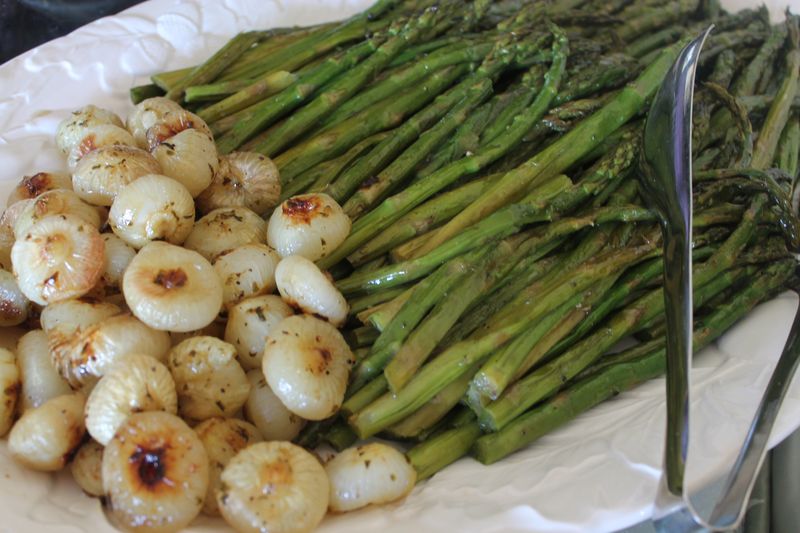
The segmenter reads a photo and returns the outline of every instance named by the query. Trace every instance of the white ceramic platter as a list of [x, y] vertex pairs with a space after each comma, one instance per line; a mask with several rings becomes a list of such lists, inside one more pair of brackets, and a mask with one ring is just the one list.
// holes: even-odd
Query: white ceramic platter
[[[466, 458], [421, 484], [404, 502], [325, 519], [320, 532], [382, 531], [389, 532], [479, 531], [484, 532], [545, 531], [607, 531], [635, 524], [649, 517], [660, 469], [664, 421], [663, 380], [655, 380], [596, 408], [527, 449], [489, 468]], [[126, 114], [130, 108], [127, 91], [153, 73], [199, 63], [239, 30], [310, 24], [344, 17], [366, 7], [370, 0], [153, 0], [110, 18], [100, 20], [0, 66], [0, 199], [21, 176], [43, 170], [66, 169], [52, 139], [57, 123], [72, 110], [90, 103]], [[692, 482], [699, 486], [718, 476], [733, 457], [787, 335], [797, 298], [787, 294], [760, 307], [695, 360]], [[22, 470], [8, 459], [4, 442], [0, 447], [0, 533], [99, 533], [111, 531], [98, 501], [84, 496], [67, 475], [53, 476]], [[772, 446], [800, 425], [800, 387], [795, 386], [789, 394], [771, 440]], [[191, 531], [226, 531], [223, 522], [201, 518]]]

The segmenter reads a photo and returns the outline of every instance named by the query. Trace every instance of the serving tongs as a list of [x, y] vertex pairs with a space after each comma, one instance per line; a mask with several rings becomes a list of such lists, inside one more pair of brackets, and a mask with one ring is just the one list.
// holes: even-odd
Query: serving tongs
[[796, 314], [788, 340], [774, 370], [735, 463], [729, 472], [722, 490], [708, 518], [699, 516], [685, 491], [684, 478], [689, 441], [689, 371], [691, 367], [693, 321], [691, 245], [692, 241], [692, 172], [691, 155], [692, 103], [695, 74], [701, 48], [713, 25], [682, 50], [654, 98], [646, 121], [640, 167], [643, 192], [661, 220], [664, 254], [664, 293], [667, 330], [666, 337], [666, 364], [667, 429], [665, 439], [664, 466], [655, 503], [654, 522], [657, 530], [672, 533], [697, 530], [724, 531], [737, 527], [743, 518], [754, 483], [765, 456], [769, 434], [800, 357], [800, 308]]

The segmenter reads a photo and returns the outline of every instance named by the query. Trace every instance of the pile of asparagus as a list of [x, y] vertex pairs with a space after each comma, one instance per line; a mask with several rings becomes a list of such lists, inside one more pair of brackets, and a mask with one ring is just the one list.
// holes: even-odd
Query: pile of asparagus
[[[792, 199], [800, 149], [798, 19], [788, 14], [786, 22], [771, 26], [764, 8], [727, 14], [713, 1], [595, 0], [380, 0], [367, 11], [342, 22], [239, 34], [201, 66], [154, 75], [153, 84], [132, 89], [133, 100], [166, 93], [210, 123], [220, 151], [253, 150], [271, 157], [280, 168], [283, 196], [322, 191], [337, 199], [354, 222], [346, 243], [318, 264], [332, 273], [352, 308], [347, 338], [358, 356], [345, 402], [336, 418], [308, 425], [298, 441], [310, 447], [324, 440], [340, 448], [373, 434], [412, 442], [408, 455], [422, 480], [467, 453], [488, 464], [522, 448], [605, 399], [664, 372], [665, 352], [660, 231], [655, 215], [641, 199], [637, 176], [642, 127], [651, 99], [682, 46], [711, 22], [717, 26], [702, 54], [694, 112], [694, 222], [695, 350], [709, 344], [758, 303], [796, 284], [797, 198]], [[637, 339], [633, 348], [611, 353], [621, 340]]]

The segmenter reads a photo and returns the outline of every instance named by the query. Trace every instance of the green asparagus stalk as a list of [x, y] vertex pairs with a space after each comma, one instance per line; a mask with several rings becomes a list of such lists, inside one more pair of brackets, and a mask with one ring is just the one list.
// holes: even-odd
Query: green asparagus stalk
[[196, 67], [188, 67], [177, 70], [159, 73], [151, 76], [151, 81], [165, 93], [176, 83], [177, 83], [190, 73]]
[[[741, 102], [732, 95], [723, 87], [711, 82], [703, 84], [724, 104], [735, 121], [735, 127], [732, 131], [737, 138], [735, 143], [732, 138], [727, 139], [719, 159], [723, 158], [730, 161], [721, 161], [721, 166], [729, 167], [749, 167], [753, 156], [753, 139], [752, 126], [745, 108]], [[734, 157], [727, 154], [734, 151], [737, 145], [741, 146], [738, 157]]]
[[[340, 56], [329, 58], [320, 66], [299, 79], [286, 89], [253, 107], [247, 120], [240, 121], [226, 133], [217, 139], [217, 147], [222, 154], [234, 150], [261, 130], [283, 117], [299, 106], [330, 79], [346, 71], [375, 51], [380, 40], [376, 37], [363, 43], [350, 48]], [[242, 91], [201, 111], [199, 115], [208, 122], [212, 122], [230, 113], [244, 108], [253, 103], [253, 100], [244, 100], [241, 105], [230, 109], [226, 108], [228, 100], [236, 98]]]
[[453, 288], [473, 265], [481, 261], [489, 253], [489, 249], [479, 249], [466, 256], [454, 259], [443, 265], [432, 275], [426, 278], [415, 287], [412, 294], [389, 323], [373, 346], [369, 356], [356, 367], [351, 374], [351, 390], [356, 391], [382, 371], [388, 362], [400, 348], [402, 344], [431, 308]]
[[[555, 187], [542, 187], [533, 192], [521, 202], [503, 208], [426, 255], [382, 268], [366, 275], [354, 275], [338, 283], [340, 290], [347, 292], [358, 290], [370, 291], [378, 287], [390, 286], [412, 280], [424, 275], [443, 261], [472, 249], [487, 242], [513, 234], [523, 226], [538, 221], [552, 220], [558, 214], [567, 212], [582, 201], [602, 188], [609, 177], [618, 177], [617, 169], [629, 165], [635, 152], [633, 143], [623, 143], [619, 151], [613, 152], [609, 166], [599, 167], [591, 177], [574, 186], [567, 188], [559, 187], [559, 180], [547, 181]], [[540, 239], [542, 245], [564, 235], [575, 232], [589, 224], [600, 224], [618, 218], [632, 220], [646, 220], [652, 215], [635, 207], [617, 206], [608, 210], [600, 209], [576, 218], [562, 220], [546, 229]], [[420, 248], [427, 246], [428, 240]]]
[[[663, 372], [663, 347], [659, 357], [652, 353], [664, 344], [663, 339], [658, 339], [650, 343], [643, 344], [614, 356], [604, 358], [595, 368], [582, 374], [578, 382], [570, 386], [553, 398], [519, 417], [499, 432], [482, 436], [478, 422], [469, 420], [459, 426], [416, 446], [407, 454], [417, 470], [428, 477], [466, 454], [468, 448], [480, 438], [480, 443], [474, 446], [473, 451], [478, 459], [488, 465], [529, 444], [538, 438], [606, 399], [647, 379], [651, 379]], [[695, 334], [697, 351], [705, 344], [712, 341], [751, 309], [760, 300], [768, 295], [760, 289], [737, 293], [737, 299], [723, 308], [717, 308], [713, 316], [706, 319], [704, 328], [698, 328]], [[620, 379], [618, 375], [630, 374], [619, 371], [624, 365], [634, 366], [639, 375], [637, 380]], [[642, 357], [661, 358], [658, 369], [650, 365], [657, 363], [651, 359], [647, 364]], [[772, 291], [779, 286], [779, 277], [771, 279]], [[651, 369], [651, 374], [642, 370]]]
[[[496, 400], [515, 379], [519, 378], [542, 360], [552, 346], [587, 314], [591, 308], [606, 292], [617, 279], [613, 275], [599, 281], [595, 286], [575, 295], [559, 308], [544, 316], [536, 326], [510, 343], [486, 362], [473, 378], [471, 386], [478, 399]], [[544, 342], [546, 335], [551, 337]], [[555, 335], [550, 335], [555, 330]]]
[[498, 349], [534, 324], [543, 309], [548, 309], [555, 301], [563, 301], [563, 293], [582, 290], [581, 282], [589, 282], [588, 278], [602, 278], [614, 271], [620, 264], [652, 251], [652, 245], [630, 250], [625, 250], [603, 262], [599, 262], [596, 269], [582, 278], [580, 282], [573, 284], [569, 282], [563, 291], [552, 291], [533, 306], [531, 311], [514, 321], [494, 330], [483, 336], [454, 344], [419, 370], [413, 378], [400, 390], [392, 394], [385, 394], [361, 411], [350, 417], [349, 422], [359, 436], [365, 438], [394, 424], [413, 413], [448, 385], [459, 378], [474, 365], [480, 364], [494, 351]]
[[298, 176], [283, 188], [281, 194], [282, 199], [304, 192], [322, 192], [330, 183], [334, 181], [341, 172], [348, 168], [361, 157], [367, 155], [377, 145], [393, 133], [389, 131], [376, 133], [356, 144], [340, 156], [326, 161], [317, 165]]
[[769, 35], [759, 49], [757, 54], [740, 74], [735, 81], [731, 90], [732, 94], [739, 96], [747, 96], [755, 94], [755, 90], [767, 62], [772, 62], [782, 46], [786, 38], [786, 25], [780, 25], [772, 28]]
[[451, 329], [443, 340], [441, 345], [448, 346], [465, 338], [472, 333], [480, 326], [484, 324], [501, 309], [507, 305], [524, 289], [540, 279], [557, 266], [563, 258], [559, 256], [541, 258], [565, 243], [563, 240], [555, 240], [547, 247], [540, 250], [537, 254], [527, 257], [518, 263], [506, 277], [490, 289], [490, 293], [482, 299], [481, 304], [470, 309], [458, 324]]
[[564, 68], [568, 43], [560, 29], [554, 27], [553, 62], [542, 90], [524, 115], [518, 117], [513, 128], [507, 131], [479, 153], [466, 157], [447, 166], [428, 178], [387, 199], [371, 212], [358, 220], [353, 226], [351, 233], [343, 244], [332, 254], [320, 261], [320, 267], [327, 268], [338, 262], [357, 249], [371, 238], [438, 191], [467, 175], [473, 175], [501, 157], [520, 142], [524, 136], [546, 111], [558, 87]]
[[381, 374], [371, 381], [360, 387], [357, 391], [353, 392], [353, 387], [350, 388], [347, 398], [343, 404], [341, 410], [342, 414], [349, 416], [360, 411], [379, 398], [388, 391], [388, 384], [384, 376]]
[[[245, 88], [250, 85], [250, 80], [233, 80], [225, 82], [221, 82], [205, 85], [199, 85], [190, 86], [186, 88], [184, 97], [186, 102], [191, 103], [212, 101], [216, 101]], [[288, 87], [297, 80], [298, 75], [285, 71], [275, 71], [262, 80], [264, 88], [263, 96], [267, 97], [277, 93]]]
[[[412, 169], [447, 136], [467, 119], [469, 113], [487, 97], [490, 92], [492, 78], [508, 67], [516, 55], [515, 51], [509, 52], [507, 42], [503, 40], [498, 42], [472, 77], [466, 79], [405, 124], [400, 132], [390, 140], [372, 157], [364, 161], [340, 180], [327, 192], [340, 201], [346, 199], [365, 179], [370, 178], [344, 206], [345, 212], [354, 219], [375, 202], [388, 190], [409, 176]], [[435, 125], [421, 134], [423, 127], [427, 128], [432, 121], [437, 119], [450, 108], [450, 112]], [[392, 157], [402, 149], [406, 150], [383, 170], [378, 172], [388, 161], [388, 157]], [[523, 53], [529, 47], [520, 45], [518, 53]], [[538, 39], [532, 47], [539, 47]]]
[[[418, 139], [388, 166], [376, 175], [374, 179], [368, 180], [344, 205], [345, 212], [352, 218], [358, 218], [381, 198], [383, 194], [397, 184], [408, 178], [417, 164], [421, 162], [427, 154], [440, 144], [445, 137], [466, 120], [469, 113], [486, 95], [485, 90], [490, 83], [488, 79], [482, 78], [472, 85], [463, 99], [444, 117], [434, 126], [420, 135]], [[461, 92], [462, 86], [453, 89]], [[472, 81], [465, 79], [465, 84]]]
[[604, 56], [598, 59], [594, 68], [577, 68], [570, 72], [567, 78], [555, 100], [555, 104], [561, 104], [596, 94], [600, 94], [619, 87], [623, 85], [638, 74], [640, 69], [639, 62], [629, 56], [617, 53]]
[[774, 166], [785, 171], [796, 181], [798, 173], [798, 157], [800, 157], [800, 116], [794, 114], [785, 126], [778, 144], [777, 152], [774, 163]]
[[[552, 219], [556, 210], [550, 208], [550, 201], [564, 190], [561, 180], [552, 180], [553, 188], [541, 188], [538, 197], [509, 206], [470, 228], [454, 239], [430, 253], [417, 259], [385, 267], [365, 275], [354, 275], [338, 282], [337, 286], [343, 293], [348, 294], [359, 291], [369, 292], [387, 287], [391, 287], [423, 277], [444, 262], [467, 252], [517, 233], [522, 227], [534, 222], [538, 222]], [[539, 239], [539, 245], [544, 246], [551, 241], [567, 234], [573, 233], [587, 226], [606, 223], [617, 220], [652, 220], [653, 214], [649, 211], [637, 206], [626, 206], [606, 209], [602, 208], [576, 218], [564, 219], [549, 226]]]
[[638, 17], [627, 20], [624, 25], [616, 30], [617, 36], [624, 41], [631, 41], [635, 38], [663, 27], [680, 21], [682, 17], [690, 13], [696, 8], [697, 2], [689, 0], [683, 0], [665, 3], [662, 7], [652, 8]]
[[447, 48], [426, 56], [421, 60], [375, 84], [353, 97], [326, 118], [322, 123], [323, 131], [328, 128], [356, 114], [365, 108], [390, 96], [401, 92], [427, 76], [432, 72], [447, 66], [480, 62], [491, 51], [493, 46], [492, 42], [480, 43], [467, 42], [459, 44], [457, 48]]
[[[706, 137], [710, 125], [711, 117], [717, 102], [710, 90], [702, 90], [697, 94], [693, 108], [693, 125], [692, 138], [695, 146], [706, 146], [700, 140]], [[709, 77], [708, 82], [717, 84], [719, 86], [727, 89], [729, 85], [734, 72], [736, 59], [736, 55], [732, 50], [728, 49], [721, 53], [716, 59], [714, 68]]]
[[[560, 426], [606, 399], [643, 382], [661, 375], [665, 368], [665, 349], [659, 349], [641, 358], [609, 366], [567, 388], [552, 399], [520, 416], [500, 431], [480, 437], [475, 443], [473, 450], [475, 457], [484, 464], [491, 464], [526, 446], [548, 432]], [[789, 278], [794, 266], [784, 263], [770, 267], [768, 272], [759, 276], [746, 287], [735, 295], [731, 301], [708, 316], [696, 330], [693, 338], [694, 350], [698, 351], [718, 337], [762, 300], [774, 293]]]
[[[554, 354], [562, 352], [579, 341], [615, 309], [622, 304], [639, 289], [646, 286], [652, 281], [658, 278], [663, 270], [663, 258], [656, 258], [636, 267], [624, 276], [603, 298], [598, 304], [591, 309], [589, 315], [572, 330], [569, 335], [557, 344], [553, 349]], [[700, 248], [693, 251], [693, 261], [697, 262], [707, 259], [712, 250], [708, 248]]]
[[[320, 33], [313, 33], [278, 50], [257, 65], [257, 70], [240, 73], [240, 77], [257, 77], [253, 85], [212, 106], [205, 111], [205, 115], [201, 115], [207, 122], [211, 122], [241, 109], [262, 99], [262, 89], [260, 85], [263, 79], [278, 70], [293, 71], [319, 56], [333, 50], [341, 44], [363, 38], [366, 32], [370, 15], [363, 13], [335, 27]], [[390, 0], [382, 4], [396, 3], [396, 0]]]
[[164, 92], [161, 88], [154, 84], [146, 84], [143, 85], [132, 87], [129, 92], [131, 102], [135, 105], [146, 99], [159, 96], [163, 96]]
[[472, 422], [446, 431], [412, 448], [407, 455], [417, 474], [418, 481], [426, 479], [468, 453], [476, 439], [481, 435], [481, 431], [476, 422]]
[[395, 36], [389, 38], [371, 55], [358, 65], [348, 70], [346, 74], [335, 79], [323, 89], [321, 93], [286, 120], [276, 132], [257, 147], [256, 151], [271, 157], [284, 149], [293, 141], [306, 132], [320, 120], [334, 110], [343, 102], [360, 90], [402, 50], [419, 39], [421, 32], [439, 23], [442, 17], [446, 16], [448, 9], [441, 8], [426, 11], [420, 17], [413, 19]]
[[800, 32], [796, 18], [788, 16], [787, 21], [792, 49], [787, 53], [784, 79], [762, 127], [754, 149], [752, 167], [761, 169], [766, 168], [772, 164], [779, 138], [788, 120], [792, 102], [798, 92], [798, 80], [800, 76]]
[[363, 311], [375, 306], [393, 299], [403, 293], [406, 289], [401, 287], [376, 293], [359, 298], [353, 299], [349, 301], [350, 307], [349, 312], [351, 316], [355, 316]]
[[378, 330], [383, 331], [402, 307], [410, 298], [417, 285], [413, 284], [391, 300], [387, 302], [358, 315], [359, 320], [365, 323], [369, 323]]
[[563, 172], [641, 110], [654, 93], [684, 42], [681, 41], [663, 52], [636, 80], [627, 86], [600, 110], [585, 120], [522, 166], [506, 175], [487, 193], [441, 228], [437, 230], [429, 241], [417, 251], [418, 256], [427, 253], [462, 231], [520, 195], [534, 183], [545, 177]]
[[384, 374], [392, 391], [400, 390], [427, 359], [445, 335], [465, 311], [482, 297], [494, 283], [505, 276], [522, 258], [530, 255], [529, 241], [517, 236], [501, 242], [487, 253], [482, 259], [473, 263], [466, 274], [436, 305], [425, 319], [413, 332], [393, 357], [384, 370]]
[[[546, 72], [544, 65], [534, 65], [523, 75], [518, 86], [514, 87], [510, 92], [510, 102], [480, 136], [483, 142], [491, 142], [512, 125], [514, 118], [528, 107], [541, 88]], [[421, 172], [420, 176], [427, 176], [431, 172]]]
[[469, 384], [471, 375], [477, 370], [477, 366], [464, 373], [462, 377], [454, 381], [437, 394], [425, 405], [408, 417], [390, 427], [386, 431], [390, 436], [401, 438], [411, 438], [416, 437], [424, 431], [429, 429], [446, 416], [458, 403], [465, 393]]
[[[412, 127], [406, 118], [428, 104], [439, 94], [444, 91], [470, 69], [467, 65], [457, 65], [432, 74], [421, 84], [387, 103], [381, 102], [338, 124], [326, 132], [298, 144], [281, 154], [275, 161], [281, 170], [281, 182], [290, 183], [296, 176], [322, 162], [339, 155], [365, 138], [379, 132], [394, 128], [399, 129], [382, 142], [383, 146]], [[266, 141], [282, 134], [280, 126]], [[256, 151], [264, 153], [264, 142], [255, 147]], [[435, 112], [441, 112], [438, 106]], [[425, 114], [425, 118], [429, 118], [429, 114]], [[428, 106], [422, 113], [432, 106]], [[384, 149], [377, 153], [384, 153]]]
[[166, 93], [166, 97], [176, 101], [183, 99], [185, 89], [190, 86], [204, 84], [214, 79], [226, 68], [256, 43], [264, 37], [264, 33], [252, 31], [238, 34], [202, 64], [193, 69], [190, 73], [172, 86]]
[[417, 236], [425, 233], [437, 225], [451, 218], [467, 205], [476, 199], [496, 181], [500, 178], [501, 174], [493, 174], [470, 182], [462, 186], [435, 197], [411, 211], [382, 233], [352, 254], [347, 259], [352, 265], [358, 266], [383, 254]]
[[[602, 259], [606, 259], [609, 254], [613, 256], [614, 248], [610, 244], [609, 239], [615, 229], [613, 224], [591, 233], [584, 238], [575, 249], [562, 257], [557, 268], [551, 270], [534, 283], [518, 292], [513, 299], [498, 312], [493, 315], [478, 331], [492, 329], [507, 322], [522, 313], [527, 313], [533, 304], [535, 310], [547, 311], [538, 307], [541, 296], [555, 290], [567, 295], [575, 294], [571, 291], [580, 285], [579, 280], [586, 279], [588, 269], [593, 273], [595, 263]], [[572, 277], [576, 277], [576, 283], [572, 283]], [[645, 236], [644, 242], [649, 242]], [[635, 253], [634, 258], [639, 256]]]
[[344, 332], [344, 337], [350, 347], [354, 349], [370, 346], [373, 344], [378, 337], [380, 332], [370, 326], [363, 326]]
[[653, 33], [644, 35], [626, 46], [623, 52], [630, 56], [639, 58], [654, 50], [660, 49], [673, 43], [685, 35], [686, 30], [684, 26], [674, 25]]
[[472, 40], [480, 35], [468, 34], [466, 35], [447, 35], [411, 46], [399, 54], [389, 63], [388, 68], [392, 69], [406, 65], [411, 62], [419, 59], [433, 52], [441, 52], [446, 48], [452, 51], [458, 48], [463, 44], [464, 40]]
[[455, 344], [422, 368], [402, 390], [395, 394], [385, 394], [369, 405], [349, 418], [349, 422], [360, 438], [367, 438], [401, 421], [422, 407], [443, 389], [463, 375], [469, 368], [480, 362], [492, 352], [500, 347], [529, 326], [530, 321], [523, 319], [481, 338]]
[[265, 73], [264, 68], [269, 69], [272, 58], [283, 49], [301, 40], [311, 41], [310, 37], [321, 35], [340, 25], [340, 23], [334, 22], [303, 28], [289, 28], [268, 30], [272, 35], [267, 37], [255, 46], [243, 53], [241, 57], [221, 73], [215, 81], [222, 82], [247, 79], [251, 80]]
[[[229, 81], [195, 85], [187, 87], [184, 92], [183, 100], [188, 104], [207, 104], [215, 102], [250, 85], [251, 80], [233, 80]], [[274, 93], [285, 88], [296, 80], [296, 77], [278, 88]], [[286, 71], [279, 71], [283, 73]]]
[[[576, 344], [566, 352], [524, 378], [508, 389], [499, 399], [483, 408], [478, 420], [483, 427], [497, 431], [539, 401], [545, 398], [560, 388], [561, 384], [575, 376], [602, 356], [612, 345], [642, 324], [661, 314], [664, 306], [661, 290], [655, 290], [642, 297], [633, 304], [616, 314], [598, 331]], [[760, 194], [753, 201], [736, 230], [707, 262], [695, 269], [694, 286], [702, 286], [733, 265], [738, 255], [750, 240], [755, 230], [757, 217], [766, 202], [766, 197]]]

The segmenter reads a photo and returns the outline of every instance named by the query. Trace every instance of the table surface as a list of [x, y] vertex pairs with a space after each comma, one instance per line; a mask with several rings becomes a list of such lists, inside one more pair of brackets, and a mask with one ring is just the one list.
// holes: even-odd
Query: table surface
[[95, 19], [116, 13], [128, 7], [141, 2], [141, 0], [97, 0], [91, 1], [73, 0], [66, 6], [60, 7], [61, 2], [56, 1], [10, 0], [0, 0], [0, 64], [40, 44], [64, 35], [81, 26]]

